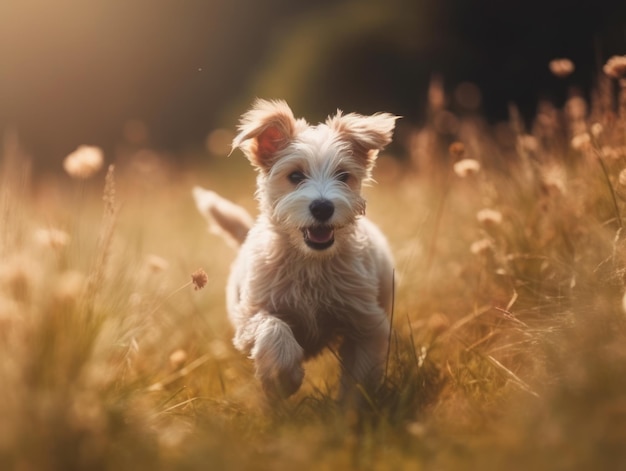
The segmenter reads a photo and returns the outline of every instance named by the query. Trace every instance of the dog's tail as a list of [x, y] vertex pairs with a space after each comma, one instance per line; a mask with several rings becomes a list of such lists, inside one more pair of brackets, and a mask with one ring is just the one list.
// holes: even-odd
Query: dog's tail
[[199, 211], [209, 223], [209, 230], [224, 237], [229, 242], [233, 242], [238, 246], [243, 243], [253, 223], [253, 219], [247, 211], [242, 207], [223, 198], [213, 191], [208, 190], [195, 186], [192, 191], [193, 196], [197, 207]]

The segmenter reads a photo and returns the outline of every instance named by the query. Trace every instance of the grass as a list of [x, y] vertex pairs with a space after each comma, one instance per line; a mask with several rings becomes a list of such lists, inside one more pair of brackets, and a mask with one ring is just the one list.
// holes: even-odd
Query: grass
[[[224, 284], [234, 252], [206, 230], [192, 203], [190, 188], [199, 182], [254, 210], [254, 174], [242, 158], [213, 159], [200, 169], [172, 171], [153, 160], [150, 168], [121, 164], [105, 178], [102, 172], [86, 182], [62, 177], [30, 179], [24, 157], [9, 135], [4, 152], [0, 208], [0, 469], [164, 469], [168, 470], [217, 469], [622, 469], [626, 464], [626, 314], [623, 307], [626, 243], [622, 229], [626, 190], [625, 116], [604, 111], [575, 122], [561, 110], [551, 110], [527, 132], [514, 113], [506, 128], [493, 129], [474, 116], [462, 119], [457, 134], [440, 134], [430, 124], [412, 134], [405, 161], [381, 156], [376, 184], [367, 190], [369, 215], [386, 231], [397, 258], [397, 286], [386, 382], [362, 414], [338, 408], [334, 399], [339, 368], [331, 352], [307, 364], [304, 388], [286, 403], [270, 410], [264, 402], [250, 363], [232, 348], [224, 304]], [[480, 171], [459, 177], [454, 162], [466, 158], [480, 162]], [[205, 288], [195, 290], [190, 276], [200, 267], [209, 275]], [[573, 148], [571, 138], [586, 133], [588, 137]], [[463, 143], [447, 150], [452, 139]]]

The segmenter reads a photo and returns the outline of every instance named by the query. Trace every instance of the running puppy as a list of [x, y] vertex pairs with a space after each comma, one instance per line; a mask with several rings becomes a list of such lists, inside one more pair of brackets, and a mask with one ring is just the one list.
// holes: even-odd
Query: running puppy
[[362, 184], [369, 180], [378, 152], [391, 142], [396, 117], [385, 112], [367, 116], [338, 112], [324, 123], [313, 126], [301, 119], [296, 119], [286, 102], [258, 100], [243, 116], [232, 148], [240, 148], [258, 172], [256, 195], [261, 213], [255, 221], [240, 207], [207, 190], [196, 187], [193, 191], [198, 209], [211, 223], [241, 246], [232, 268], [227, 287], [228, 316], [235, 330], [234, 346], [255, 361], [256, 374], [269, 398], [285, 398], [296, 392], [302, 384], [304, 373], [302, 362], [340, 340], [338, 352], [342, 362], [341, 397], [345, 399], [355, 395], [357, 383], [369, 391], [375, 390], [382, 378], [390, 330], [389, 319], [393, 287], [393, 261], [386, 239], [377, 227], [365, 217], [365, 201], [361, 195]]

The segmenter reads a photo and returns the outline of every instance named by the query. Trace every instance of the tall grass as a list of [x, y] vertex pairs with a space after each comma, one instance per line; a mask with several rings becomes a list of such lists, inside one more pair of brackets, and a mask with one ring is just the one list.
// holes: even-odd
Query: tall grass
[[[573, 95], [562, 110], [543, 103], [533, 124], [523, 123], [512, 107], [510, 124], [493, 128], [476, 116], [463, 116], [454, 132], [437, 130], [437, 109], [432, 109], [432, 121], [411, 135], [405, 160], [381, 156], [376, 185], [368, 189], [369, 214], [388, 235], [397, 259], [397, 290], [385, 385], [360, 413], [339, 408], [334, 401], [338, 371], [337, 359], [329, 352], [308, 364], [304, 387], [295, 397], [275, 408], [265, 405], [250, 363], [231, 347], [222, 289], [234, 252], [205, 230], [188, 193], [194, 182], [206, 185], [253, 209], [253, 172], [242, 162], [214, 159], [192, 172], [170, 172], [157, 164], [148, 172], [121, 164], [84, 182], [63, 177], [30, 181], [27, 160], [14, 137], [5, 137], [0, 195], [0, 469], [8, 469], [394, 469], [619, 469], [626, 464], [626, 315], [623, 305], [626, 247], [623, 225], [626, 196], [626, 107], [614, 105], [611, 84], [605, 76], [592, 104]], [[198, 286], [198, 267], [207, 272], [207, 286]]]

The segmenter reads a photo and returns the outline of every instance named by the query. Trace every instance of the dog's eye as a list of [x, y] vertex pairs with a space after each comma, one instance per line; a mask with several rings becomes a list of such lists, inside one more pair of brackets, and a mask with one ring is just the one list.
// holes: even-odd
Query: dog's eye
[[350, 176], [351, 175], [347, 172], [341, 172], [336, 175], [337, 180], [338, 180], [343, 183], [346, 183], [348, 180]]
[[291, 172], [288, 176], [289, 181], [293, 184], [296, 185], [300, 183], [306, 179], [306, 177], [302, 172], [298, 171]]

